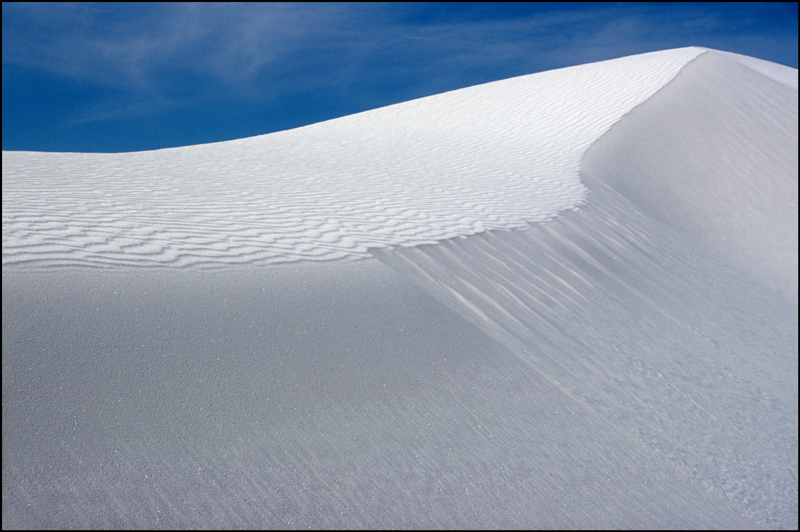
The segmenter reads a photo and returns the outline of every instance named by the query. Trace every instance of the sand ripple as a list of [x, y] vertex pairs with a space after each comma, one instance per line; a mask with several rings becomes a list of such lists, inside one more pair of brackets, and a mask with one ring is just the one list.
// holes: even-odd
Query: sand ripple
[[648, 54], [519, 77], [433, 96], [284, 132], [220, 143], [136, 153], [104, 154], [3, 152], [3, 265], [36, 268], [73, 266], [120, 267], [218, 268], [308, 260], [321, 261], [369, 257], [368, 248], [420, 245], [491, 230], [523, 227], [548, 220], [583, 203], [586, 191], [579, 179], [580, 159], [591, 144], [621, 117], [664, 85], [705, 49], [687, 48]]

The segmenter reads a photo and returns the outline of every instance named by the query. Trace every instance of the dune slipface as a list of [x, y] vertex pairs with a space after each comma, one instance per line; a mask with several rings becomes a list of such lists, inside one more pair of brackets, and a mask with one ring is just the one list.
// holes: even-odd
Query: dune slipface
[[224, 143], [128, 154], [58, 154], [3, 152], [3, 527], [668, 527], [797, 528], [797, 70], [703, 48], [685, 48], [574, 67], [477, 86], [285, 132]]

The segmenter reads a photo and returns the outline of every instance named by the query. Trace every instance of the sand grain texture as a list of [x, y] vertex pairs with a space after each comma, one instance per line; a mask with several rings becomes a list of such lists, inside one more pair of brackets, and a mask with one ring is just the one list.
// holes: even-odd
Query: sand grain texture
[[281, 133], [217, 144], [124, 155], [3, 153], [3, 528], [388, 528], [797, 528], [797, 70], [704, 48], [686, 48], [565, 69], [474, 87]]

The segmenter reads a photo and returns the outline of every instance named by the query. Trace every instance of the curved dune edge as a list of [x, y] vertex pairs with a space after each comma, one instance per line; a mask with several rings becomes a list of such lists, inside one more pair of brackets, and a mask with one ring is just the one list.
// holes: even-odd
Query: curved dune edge
[[318, 261], [365, 258], [370, 247], [414, 246], [495, 229], [519, 228], [548, 220], [584, 202], [585, 190], [578, 175], [581, 159], [588, 146], [628, 111], [651, 96], [704, 48], [685, 48], [635, 56], [535, 74], [463, 89], [288, 131], [222, 143], [136, 153], [94, 154], [3, 152], [3, 267], [42, 269], [68, 267], [121, 268], [146, 267], [206, 269], [248, 267], [303, 260]]
[[[796, 302], [798, 283], [798, 113], [797, 70], [772, 64], [761, 65], [762, 74], [721, 53], [712, 50], [688, 63], [674, 79], [616, 123], [587, 150], [581, 170], [612, 187], [649, 215]], [[788, 81], [794, 73], [794, 88]]]
[[797, 451], [797, 91], [790, 74], [778, 65], [758, 65], [759, 71], [711, 49], [688, 63], [672, 81], [619, 120], [587, 150], [581, 178], [588, 191], [587, 203], [550, 222], [519, 231], [493, 231], [428, 246], [373, 250], [373, 254], [515, 354], [528, 370], [552, 386], [552, 395], [611, 425], [596, 431], [620, 430], [666, 460], [678, 475], [763, 527], [794, 528], [797, 523]]

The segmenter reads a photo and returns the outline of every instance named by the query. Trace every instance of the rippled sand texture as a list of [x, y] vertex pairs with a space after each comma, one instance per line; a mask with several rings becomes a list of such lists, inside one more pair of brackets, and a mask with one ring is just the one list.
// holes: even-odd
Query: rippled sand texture
[[234, 265], [258, 265], [301, 260], [326, 260], [368, 256], [367, 248], [427, 243], [491, 229], [523, 227], [532, 222], [542, 222], [580, 204], [586, 195], [578, 175], [581, 158], [589, 145], [630, 109], [648, 98], [703, 49], [691, 48], [643, 55], [526, 76], [455, 91], [284, 132], [216, 144], [126, 154], [3, 153], [3, 266], [56, 267], [65, 266], [218, 267]]
[[3, 153], [3, 528], [742, 528], [798, 528], [797, 70], [713, 50], [688, 48], [621, 59], [487, 84], [273, 135], [204, 146], [119, 155]]

